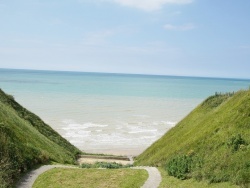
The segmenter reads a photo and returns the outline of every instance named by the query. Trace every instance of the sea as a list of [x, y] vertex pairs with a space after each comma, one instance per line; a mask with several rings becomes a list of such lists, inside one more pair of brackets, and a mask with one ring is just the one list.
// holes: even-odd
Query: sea
[[212, 78], [142, 75], [99, 73], [48, 71], [28, 70], [0, 69], [0, 88], [9, 94], [13, 95], [16, 101], [40, 117], [55, 130], [74, 145], [85, 152], [126, 155], [138, 155], [178, 123], [182, 119], [186, 116], [199, 104], [209, 96], [215, 94], [215, 92], [231, 92], [243, 89], [249, 89], [250, 85], [250, 80], [244, 79]]

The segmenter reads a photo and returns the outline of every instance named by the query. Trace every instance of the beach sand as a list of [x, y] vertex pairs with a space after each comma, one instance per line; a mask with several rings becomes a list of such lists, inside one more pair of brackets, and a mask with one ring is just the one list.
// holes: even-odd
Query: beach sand
[[132, 163], [131, 161], [123, 160], [108, 159], [104, 159], [88, 158], [80, 158], [79, 157], [78, 162], [80, 165], [84, 163], [93, 164], [97, 162], [110, 162], [110, 163], [114, 162], [119, 163], [123, 165], [129, 164], [133, 164]]
[[126, 156], [137, 156], [143, 152], [145, 150], [141, 148], [142, 149], [135, 148], [137, 149], [92, 149], [84, 150], [84, 152], [94, 154], [102, 154], [109, 155]]
[[[96, 162], [114, 162], [119, 163], [124, 165], [129, 164], [133, 164], [133, 157], [134, 157], [141, 153], [144, 150], [139, 151], [138, 149], [129, 149], [123, 150], [125, 149], [120, 150], [112, 149], [114, 150], [109, 149], [105, 149], [101, 150], [97, 149], [92, 149], [94, 150], [85, 150], [84, 152], [90, 153], [93, 154], [97, 154], [97, 155], [90, 156], [92, 155], [82, 155], [78, 160], [78, 162], [80, 165], [84, 163], [94, 164]], [[98, 154], [105, 154], [104, 156]]]

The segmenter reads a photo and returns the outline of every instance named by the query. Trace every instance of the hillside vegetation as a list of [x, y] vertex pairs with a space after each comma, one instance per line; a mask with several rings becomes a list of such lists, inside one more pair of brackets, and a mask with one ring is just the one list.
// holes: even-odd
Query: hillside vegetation
[[250, 187], [250, 90], [246, 91], [240, 91], [236, 93], [218, 94], [212, 96], [207, 99], [195, 109], [185, 118], [163, 136], [137, 158], [136, 165], [150, 165], [163, 167], [169, 174], [180, 179], [184, 179], [193, 178], [197, 180], [207, 180], [211, 183], [216, 182], [224, 182], [229, 181], [244, 187]]
[[76, 155], [82, 152], [76, 148], [63, 138], [48, 125], [43, 122], [39, 117], [24, 108], [16, 102], [12, 96], [5, 94], [0, 88], [0, 187], [9, 187], [13, 186], [15, 182], [23, 173], [37, 165], [47, 163], [51, 161], [62, 163], [68, 163], [72, 164], [75, 163]]

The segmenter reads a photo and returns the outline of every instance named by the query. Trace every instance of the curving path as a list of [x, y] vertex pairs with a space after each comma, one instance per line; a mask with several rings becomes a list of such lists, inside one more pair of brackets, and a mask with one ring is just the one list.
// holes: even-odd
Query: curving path
[[139, 167], [133, 167], [133, 169], [142, 169], [147, 170], [147, 171], [149, 175], [149, 177], [142, 187], [143, 188], [155, 188], [159, 187], [160, 184], [162, 180], [161, 174], [160, 173], [156, 167], [146, 167], [143, 166]]
[[54, 168], [77, 168], [79, 167], [75, 167], [63, 165], [45, 165], [35, 170], [33, 170], [27, 174], [20, 180], [16, 186], [18, 188], [32, 188], [32, 186], [37, 178], [38, 178], [38, 176], [47, 171]]
[[[32, 188], [32, 186], [37, 178], [38, 178], [38, 176], [47, 171], [54, 168], [79, 168], [77, 167], [68, 166], [60, 165], [44, 165], [37, 169], [32, 171], [27, 174], [18, 182], [17, 187], [18, 188]], [[160, 185], [161, 181], [161, 175], [157, 168], [153, 167], [132, 167], [132, 169], [143, 169], [148, 171], [149, 177], [142, 187], [143, 188], [156, 188]]]

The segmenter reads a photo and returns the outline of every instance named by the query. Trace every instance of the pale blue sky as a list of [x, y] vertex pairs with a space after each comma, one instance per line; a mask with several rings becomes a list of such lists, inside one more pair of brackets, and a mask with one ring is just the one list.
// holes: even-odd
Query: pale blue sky
[[250, 78], [250, 0], [121, 0], [0, 0], [0, 68], [42, 69], [49, 70], [63, 70], [93, 72], [107, 72], [149, 74], [220, 77]]

